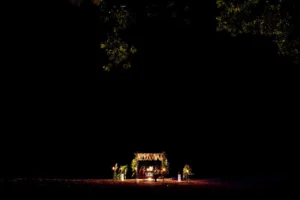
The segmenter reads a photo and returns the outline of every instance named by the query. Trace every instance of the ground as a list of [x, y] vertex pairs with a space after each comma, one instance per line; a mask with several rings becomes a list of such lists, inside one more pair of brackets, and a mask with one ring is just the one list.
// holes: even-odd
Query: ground
[[167, 179], [163, 181], [161, 179], [157, 182], [146, 180], [141, 180], [137, 182], [135, 179], [125, 180], [124, 182], [105, 179], [12, 179], [8, 181], [7, 180], [5, 190], [7, 192], [38, 193], [42, 192], [51, 193], [61, 192], [71, 194], [86, 193], [100, 195], [112, 195], [119, 198], [125, 197], [129, 195], [135, 194], [139, 195], [142, 194], [148, 197], [155, 198], [156, 195], [165, 195], [177, 197], [183, 194], [188, 195], [203, 195], [201, 196], [209, 195], [210, 197], [217, 196], [232, 195], [236, 196], [243, 195], [253, 195], [258, 196], [267, 195], [269, 199], [271, 194], [272, 196], [283, 195], [286, 197], [292, 194], [294, 190], [293, 186], [289, 181], [285, 180], [261, 181], [263, 180], [251, 181], [227, 181], [215, 179], [199, 180], [192, 180], [188, 183], [184, 181], [180, 182], [173, 180]]

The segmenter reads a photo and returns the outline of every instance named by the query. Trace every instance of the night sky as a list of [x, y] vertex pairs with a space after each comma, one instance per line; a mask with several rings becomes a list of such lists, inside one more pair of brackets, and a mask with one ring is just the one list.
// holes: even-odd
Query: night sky
[[[13, 143], [8, 147], [10, 171], [4, 174], [8, 176], [45, 177], [73, 177], [106, 178], [111, 176], [111, 166], [117, 162], [121, 164], [130, 164], [134, 152], [166, 152], [171, 164], [171, 172], [173, 176], [187, 164], [191, 165], [197, 177], [231, 177], [282, 174], [296, 175], [296, 135], [298, 129], [296, 125], [297, 119], [293, 117], [292, 108], [282, 109], [282, 104], [274, 102], [274, 99], [266, 100], [262, 97], [252, 98], [226, 94], [209, 100], [196, 84], [175, 84], [167, 83], [150, 89], [140, 85], [135, 91], [113, 89], [109, 94], [101, 88], [99, 101], [89, 102], [83, 111], [79, 108], [83, 104], [74, 104], [70, 101], [51, 100], [47, 103], [18, 105], [12, 115], [13, 123], [10, 133]], [[245, 65], [276, 64], [284, 62], [277, 54], [276, 49], [270, 40], [251, 36], [232, 38], [225, 34], [213, 32], [208, 43], [203, 43], [207, 39], [192, 28], [183, 28], [176, 24], [161, 22], [145, 24], [139, 20], [129, 35], [130, 41], [135, 42], [139, 51], [133, 62], [133, 68], [127, 71], [117, 70], [106, 74], [100, 70], [103, 63], [99, 47], [100, 39], [96, 36], [102, 31], [97, 26], [96, 9], [88, 7], [75, 8], [65, 2], [57, 8], [53, 4], [53, 14], [45, 18], [39, 29], [40, 33], [28, 34], [24, 43], [31, 46], [33, 51], [22, 54], [32, 64], [30, 70], [43, 75], [42, 77], [84, 80], [123, 80], [164, 80], [175, 79], [196, 80], [205, 75], [198, 72], [209, 70], [216, 63], [216, 69], [223, 69], [230, 65], [241, 68]], [[207, 77], [202, 86], [212, 87], [213, 79], [207, 81]], [[196, 48], [206, 50], [205, 56], [199, 53]], [[36, 59], [31, 59], [27, 55], [35, 55]], [[29, 74], [28, 70], [19, 69], [23, 72]], [[231, 77], [222, 77], [223, 81]], [[259, 72], [268, 70], [262, 68]], [[210, 89], [213, 94], [216, 89]], [[41, 69], [41, 65], [47, 67]], [[241, 87], [240, 92], [245, 90]], [[36, 27], [36, 23], [31, 24]]]
[[[204, 178], [254, 176], [287, 175], [297, 175], [297, 151], [298, 147], [296, 137], [297, 129], [297, 119], [292, 116], [288, 108], [283, 109], [271, 103], [260, 99], [220, 100], [210, 100], [204, 101], [203, 98], [189, 95], [185, 92], [179, 91], [167, 95], [143, 95], [137, 104], [132, 97], [120, 102], [112, 99], [118, 99], [122, 95], [112, 95], [109, 103], [102, 102], [98, 109], [86, 107], [82, 110], [80, 104], [74, 105], [69, 102], [50, 104], [45, 108], [41, 109], [33, 105], [28, 108], [17, 108], [17, 112], [11, 116], [14, 123], [8, 135], [12, 142], [6, 147], [9, 154], [8, 172], [4, 175], [25, 177], [111, 178], [111, 166], [117, 162], [121, 164], [130, 164], [134, 152], [158, 152], [165, 151], [169, 159], [172, 176], [176, 175], [178, 170], [182, 170], [184, 164], [191, 164], [197, 177]], [[186, 96], [185, 100], [176, 99], [177, 95]]]

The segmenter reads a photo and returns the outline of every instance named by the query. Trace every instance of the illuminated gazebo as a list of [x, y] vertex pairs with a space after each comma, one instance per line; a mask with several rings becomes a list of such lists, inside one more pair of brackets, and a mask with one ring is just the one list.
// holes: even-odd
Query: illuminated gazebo
[[168, 161], [165, 152], [161, 152], [163, 153], [135, 153], [135, 158], [134, 158], [132, 163], [132, 167], [136, 174], [137, 178], [153, 178], [154, 176], [154, 172], [155, 168], [156, 168], [160, 176], [164, 176], [169, 173], [168, 172]]

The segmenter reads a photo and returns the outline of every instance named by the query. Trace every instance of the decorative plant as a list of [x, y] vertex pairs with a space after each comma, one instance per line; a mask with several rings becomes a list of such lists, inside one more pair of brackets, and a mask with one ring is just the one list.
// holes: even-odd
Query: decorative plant
[[188, 180], [190, 175], [194, 175], [192, 174], [192, 170], [190, 166], [186, 164], [183, 169], [183, 179], [184, 179]]
[[164, 174], [168, 174], [169, 172], [169, 164], [167, 160], [165, 152], [163, 152], [163, 157], [161, 161], [162, 166], [161, 166], [163, 171], [166, 173]]
[[114, 165], [112, 169], [113, 171], [113, 180], [116, 180], [118, 178], [117, 173], [118, 168], [118, 164], [116, 162], [115, 167]]
[[128, 171], [128, 165], [122, 165], [124, 166], [120, 166], [119, 169], [118, 179], [120, 179], [121, 174], [124, 174], [124, 179], [126, 179], [127, 169]]
[[132, 178], [136, 173], [137, 169], [136, 170], [137, 164], [137, 160], [135, 159], [133, 159], [131, 163], [132, 174]]
[[166, 173], [167, 175], [169, 171], [169, 164], [167, 160], [168, 159], [163, 158], [165, 159], [162, 159], [162, 168]]

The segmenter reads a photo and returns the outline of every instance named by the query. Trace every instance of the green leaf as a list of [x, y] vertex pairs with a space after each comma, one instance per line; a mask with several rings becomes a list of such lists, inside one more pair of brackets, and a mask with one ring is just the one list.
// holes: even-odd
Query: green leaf
[[109, 72], [110, 70], [111, 69], [107, 66], [102, 67], [105, 69], [103, 70]]
[[123, 68], [126, 69], [127, 69], [131, 68], [131, 64], [129, 63], [125, 64], [123, 64]]
[[135, 54], [137, 51], [138, 50], [134, 47], [131, 47], [130, 49], [130, 53]]

